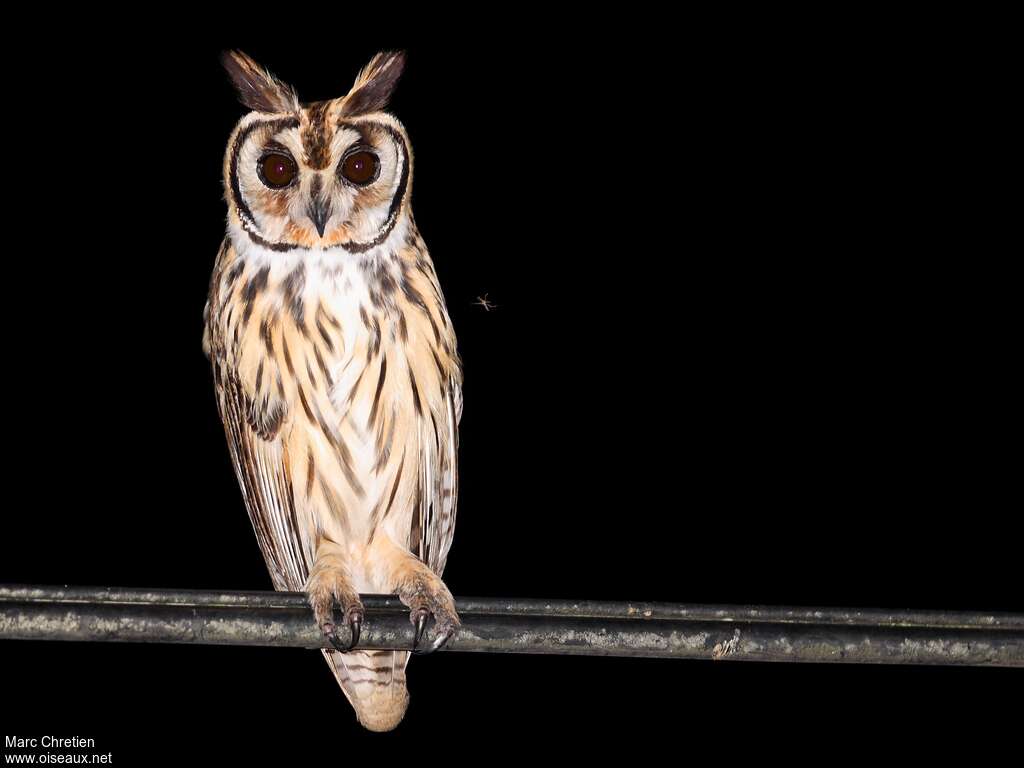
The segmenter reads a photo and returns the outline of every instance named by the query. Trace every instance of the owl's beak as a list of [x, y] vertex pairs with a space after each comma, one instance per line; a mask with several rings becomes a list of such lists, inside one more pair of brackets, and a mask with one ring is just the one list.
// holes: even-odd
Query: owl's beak
[[316, 196], [313, 200], [308, 209], [307, 214], [314, 225], [320, 237], [323, 237], [326, 224], [331, 215], [331, 206], [329, 201]]

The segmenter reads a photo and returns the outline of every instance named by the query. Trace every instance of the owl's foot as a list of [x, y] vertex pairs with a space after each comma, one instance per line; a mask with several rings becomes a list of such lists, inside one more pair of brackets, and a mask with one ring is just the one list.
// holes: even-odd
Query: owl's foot
[[[306, 587], [307, 595], [318, 625], [325, 636], [336, 650], [346, 652], [355, 648], [359, 641], [361, 628], [364, 618], [364, 608], [357, 593], [352, 589], [344, 571], [318, 563], [314, 566]], [[334, 610], [336, 602], [340, 607], [350, 631], [350, 641], [347, 645], [339, 639], [334, 621]]]
[[[428, 571], [429, 575], [419, 574], [398, 590], [399, 597], [410, 609], [410, 620], [415, 628], [413, 643], [413, 652], [420, 654], [429, 654], [445, 646], [458, 629], [461, 623], [457, 614], [454, 601], [449, 591], [439, 577]], [[431, 615], [435, 619], [435, 638], [428, 644], [422, 645], [427, 620]]]
[[[431, 653], [443, 647], [453, 636], [461, 625], [452, 595], [439, 576], [421, 560], [407, 549], [396, 545], [385, 531], [374, 538], [371, 555], [384, 575], [385, 583], [390, 584], [390, 588], [410, 610], [410, 619], [414, 628], [413, 651], [417, 653]], [[427, 621], [431, 615], [435, 619], [434, 638], [425, 644], [424, 637]]]

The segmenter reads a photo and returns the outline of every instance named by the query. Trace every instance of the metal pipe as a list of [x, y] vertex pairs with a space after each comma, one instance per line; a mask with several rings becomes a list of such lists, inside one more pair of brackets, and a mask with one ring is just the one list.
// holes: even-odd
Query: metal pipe
[[[1024, 614], [953, 611], [903, 611], [582, 601], [458, 598], [463, 626], [447, 647], [455, 651], [774, 661], [965, 665], [1024, 667]], [[327, 645], [313, 620], [304, 595], [298, 593], [205, 591], [23, 586], [0, 586], [0, 635], [1, 639], [188, 643], [319, 648]], [[404, 650], [411, 648], [412, 628], [406, 608], [393, 596], [367, 595], [363, 597], [366, 614], [359, 647]], [[339, 639], [347, 642], [347, 630], [339, 620]]]

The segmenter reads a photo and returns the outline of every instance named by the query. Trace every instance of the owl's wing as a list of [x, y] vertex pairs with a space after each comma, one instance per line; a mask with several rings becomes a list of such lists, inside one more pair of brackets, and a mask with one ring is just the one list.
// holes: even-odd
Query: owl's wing
[[281, 435], [281, 427], [287, 416], [284, 405], [279, 403], [253, 403], [246, 397], [243, 386], [228, 373], [223, 383], [218, 383], [218, 401], [232, 460], [257, 539], [276, 590], [302, 591], [310, 574], [309, 554], [304, 547], [297, 522], [295, 500], [289, 467], [289, 456]]
[[[440, 575], [443, 571], [454, 533], [458, 495], [458, 425], [461, 418], [462, 406], [461, 384], [456, 377], [450, 375], [444, 399], [444, 406], [438, 414], [431, 413], [429, 422], [425, 419], [421, 420], [421, 464], [419, 472], [419, 502], [418, 515], [414, 515], [412, 539], [415, 552], [432, 571]], [[417, 539], [420, 547], [415, 550]]]
[[219, 290], [221, 271], [231, 250], [226, 242], [221, 249], [211, 285], [210, 299], [204, 312], [205, 320], [203, 347], [212, 364], [219, 412], [224, 426], [231, 457], [257, 538], [276, 590], [302, 591], [308, 577], [310, 556], [303, 545], [298, 526], [287, 449], [281, 436], [288, 417], [287, 406], [279, 400], [269, 399], [254, 401], [247, 395], [232, 366], [228, 363], [227, 346], [215, 317], [221, 313]]

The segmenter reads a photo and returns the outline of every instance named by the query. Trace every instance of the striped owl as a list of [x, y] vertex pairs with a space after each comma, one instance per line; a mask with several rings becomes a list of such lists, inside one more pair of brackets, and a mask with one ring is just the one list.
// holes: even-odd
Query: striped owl
[[[260, 547], [276, 590], [306, 591], [318, 624], [335, 649], [322, 652], [361, 722], [368, 730], [391, 730], [401, 721], [409, 702], [405, 676], [409, 652], [356, 650], [363, 614], [359, 593], [396, 593], [409, 608], [419, 650], [429, 653], [445, 643], [460, 625], [452, 597], [441, 578], [452, 537], [456, 514], [458, 424], [462, 410], [461, 371], [454, 332], [431, 260], [411, 211], [413, 156], [404, 126], [384, 109], [404, 66], [403, 53], [379, 53], [359, 75], [347, 96], [303, 105], [292, 90], [239, 51], [224, 56], [224, 64], [249, 112], [238, 122], [228, 143], [224, 165], [228, 211], [227, 234], [215, 263], [205, 315], [204, 350], [211, 361], [219, 409], [236, 473]], [[341, 644], [332, 621], [336, 606], [351, 629], [352, 644]], [[428, 616], [438, 624], [434, 641], [426, 644], [423, 631]]]

